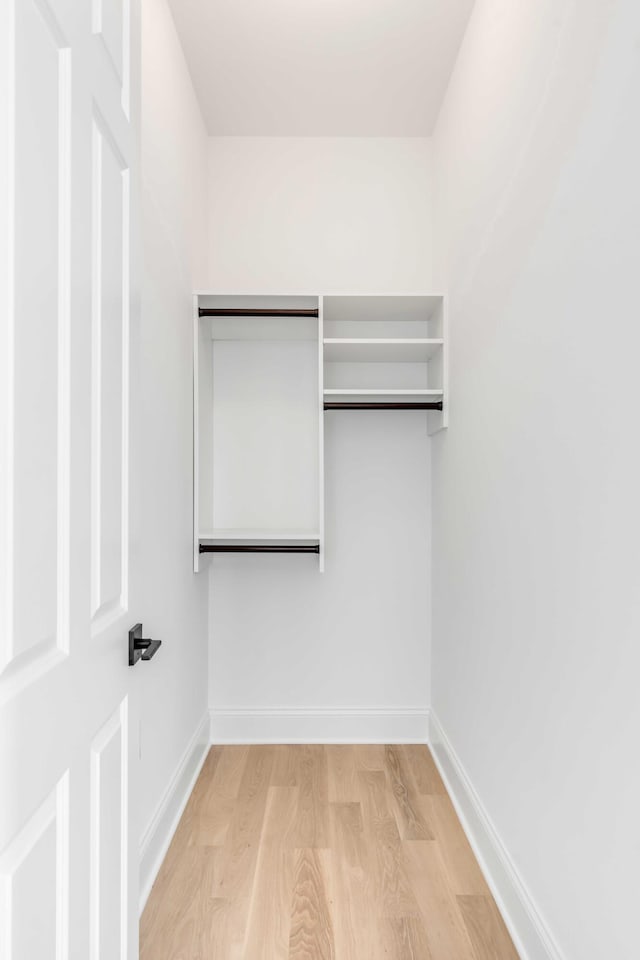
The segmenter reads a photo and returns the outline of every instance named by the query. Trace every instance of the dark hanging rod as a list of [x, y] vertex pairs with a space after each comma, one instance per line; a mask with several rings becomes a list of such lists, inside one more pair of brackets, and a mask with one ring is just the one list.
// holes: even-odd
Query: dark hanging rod
[[324, 410], [342, 410], [346, 409], [365, 410], [380, 410], [384, 409], [393, 410], [433, 410], [442, 411], [443, 407], [442, 401], [413, 402], [354, 402], [332, 401], [324, 401]]
[[236, 544], [199, 544], [199, 553], [300, 553], [319, 554], [320, 550], [319, 544]]
[[231, 308], [217, 307], [213, 308], [205, 307], [199, 307], [199, 317], [305, 317], [318, 318], [319, 314], [319, 308], [297, 309], [267, 308]]

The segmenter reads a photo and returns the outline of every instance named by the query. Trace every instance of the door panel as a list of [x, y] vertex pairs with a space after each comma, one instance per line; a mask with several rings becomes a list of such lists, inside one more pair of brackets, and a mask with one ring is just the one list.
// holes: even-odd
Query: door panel
[[[27, 0], [17, 5], [15, 25], [14, 201], [14, 271], [12, 296], [15, 314], [21, 320], [12, 327], [14, 423], [21, 425], [13, 437], [14, 468], [11, 475], [8, 508], [14, 551], [6, 612], [10, 622], [5, 635], [12, 645], [5, 653], [6, 661], [22, 661], [57, 648], [68, 649], [68, 624], [65, 616], [68, 587], [68, 517], [66, 512], [68, 464], [67, 347], [69, 331], [69, 246], [68, 242], [70, 163], [69, 138], [70, 106], [70, 53], [60, 26], [46, 1]], [[33, 582], [39, 583], [38, 604], [33, 602]]]
[[68, 854], [68, 778], [66, 774], [29, 819], [0, 858], [0, 910], [3, 918], [10, 922], [0, 928], [0, 955], [16, 960], [56, 960], [67, 956], [68, 938], [67, 924], [69, 891]]
[[136, 381], [138, 318], [135, 232], [138, 158], [138, 101], [129, 95], [129, 78], [137, 79], [137, 1], [7, 0], [0, 3], [0, 201], [0, 960], [134, 960], [137, 953], [137, 831], [132, 821], [131, 787], [137, 750], [137, 674], [127, 666], [127, 631], [142, 615], [131, 586], [141, 577], [131, 559], [132, 500], [140, 496], [129, 447], [136, 431], [130, 385]]
[[92, 613], [94, 633], [99, 631], [106, 622], [124, 612], [127, 606], [128, 506], [128, 374], [129, 308], [130, 297], [128, 264], [129, 254], [130, 212], [129, 170], [103, 118], [94, 113], [93, 124], [93, 177], [92, 356], [92, 515], [93, 519], [92, 554]]
[[126, 803], [128, 778], [128, 705], [126, 699], [98, 733], [91, 746], [91, 951], [90, 960], [118, 960], [126, 956], [128, 911], [128, 838], [127, 834], [128, 822]]
[[[124, 67], [128, 58], [127, 42], [128, 36], [129, 13], [127, 0], [93, 0], [93, 31], [101, 40], [117, 81], [123, 88], [125, 75]], [[123, 106], [125, 102], [125, 93], [123, 89]]]

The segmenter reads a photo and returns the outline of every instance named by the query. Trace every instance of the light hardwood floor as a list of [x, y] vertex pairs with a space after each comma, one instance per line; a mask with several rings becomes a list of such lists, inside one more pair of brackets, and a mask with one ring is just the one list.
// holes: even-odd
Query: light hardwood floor
[[153, 889], [141, 921], [141, 960], [461, 960], [517, 960], [517, 955], [470, 848], [427, 747], [423, 746], [291, 746], [224, 746], [211, 749]]

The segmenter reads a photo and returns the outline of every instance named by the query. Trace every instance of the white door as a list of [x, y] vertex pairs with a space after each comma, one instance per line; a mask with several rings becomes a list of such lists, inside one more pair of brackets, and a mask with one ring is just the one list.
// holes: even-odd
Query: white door
[[145, 664], [128, 667], [127, 632], [140, 613], [136, 608], [134, 427], [137, 318], [134, 215], [137, 173], [138, 0], [0, 0], [0, 914], [0, 957], [4, 960], [120, 960], [137, 956], [137, 833], [130, 816], [131, 781], [137, 738], [135, 685]]

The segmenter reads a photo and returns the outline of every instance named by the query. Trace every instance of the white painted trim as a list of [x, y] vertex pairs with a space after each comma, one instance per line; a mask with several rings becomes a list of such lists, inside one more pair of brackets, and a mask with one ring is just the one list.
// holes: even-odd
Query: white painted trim
[[288, 707], [216, 707], [210, 709], [211, 744], [245, 743], [426, 743], [428, 737], [429, 707], [312, 707]]
[[429, 740], [432, 752], [460, 820], [496, 902], [522, 960], [567, 960], [544, 921], [534, 900], [453, 747], [432, 709], [429, 718]]
[[209, 717], [205, 714], [191, 738], [161, 799], [152, 818], [141, 837], [140, 846], [140, 866], [139, 911], [141, 915], [153, 885], [208, 752], [209, 746]]

